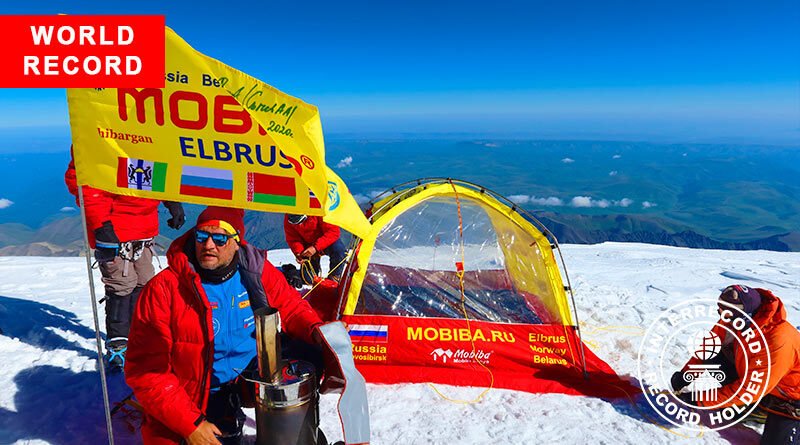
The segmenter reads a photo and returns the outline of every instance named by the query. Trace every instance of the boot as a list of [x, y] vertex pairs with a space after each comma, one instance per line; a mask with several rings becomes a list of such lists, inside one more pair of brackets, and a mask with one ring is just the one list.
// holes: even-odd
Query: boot
[[133, 308], [140, 292], [142, 288], [135, 288], [130, 294], [124, 295], [118, 295], [107, 291], [105, 304], [107, 337], [106, 344], [106, 359], [108, 367], [112, 371], [122, 371], [125, 363], [125, 354], [127, 350], [127, 342]]
[[127, 337], [116, 337], [108, 340], [106, 344], [106, 361], [110, 371], [120, 372], [124, 369], [125, 361], [125, 354], [127, 350]]
[[107, 344], [118, 338], [123, 338], [127, 341], [130, 325], [131, 316], [130, 303], [130, 294], [122, 295], [118, 295], [114, 293], [107, 292], [105, 305], [106, 321]]

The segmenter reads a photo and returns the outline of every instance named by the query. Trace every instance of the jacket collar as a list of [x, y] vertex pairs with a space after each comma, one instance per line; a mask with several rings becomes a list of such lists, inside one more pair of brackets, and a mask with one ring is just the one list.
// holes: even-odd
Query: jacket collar
[[762, 295], [762, 304], [752, 318], [760, 328], [764, 330], [770, 330], [787, 320], [787, 314], [782, 301], [769, 290], [757, 288], [756, 290]]
[[[180, 281], [190, 286], [194, 283], [200, 286], [200, 277], [188, 255], [194, 255], [194, 248], [193, 229], [188, 231], [172, 242], [167, 252], [167, 259], [168, 265], [175, 273], [178, 277]], [[263, 270], [267, 255], [266, 251], [258, 249], [249, 244], [240, 244], [240, 248], [238, 253], [239, 261], [239, 270], [245, 272], [259, 276]]]

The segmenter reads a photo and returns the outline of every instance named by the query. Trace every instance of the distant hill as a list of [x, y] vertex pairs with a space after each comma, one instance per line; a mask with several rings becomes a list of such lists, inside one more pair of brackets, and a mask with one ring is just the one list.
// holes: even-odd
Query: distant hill
[[651, 217], [624, 215], [560, 215], [549, 212], [535, 212], [535, 216], [556, 236], [560, 243], [573, 244], [595, 244], [609, 241], [642, 243], [706, 249], [743, 250], [800, 251], [800, 233], [792, 232], [753, 240], [737, 241], [715, 239], [701, 234], [679, 225], [671, 228], [664, 220], [657, 220]]
[[22, 224], [12, 223], [0, 224], [0, 256], [77, 256], [83, 247], [83, 241], [80, 216], [73, 216], [60, 219], [47, 224], [36, 231]]
[[[361, 202], [395, 185], [422, 177], [452, 177], [479, 184], [506, 196], [528, 210], [536, 213], [563, 243], [596, 243], [606, 241], [628, 241], [702, 248], [800, 250], [800, 146], [782, 147], [757, 145], [659, 144], [612, 141], [483, 140], [420, 140], [411, 138], [394, 140], [326, 139], [326, 156], [330, 166], [345, 160], [336, 170]], [[67, 192], [62, 177], [69, 158], [66, 145], [61, 153], [0, 154], [0, 161], [6, 168], [0, 178], [0, 198], [14, 203], [0, 210], [0, 255], [19, 254], [75, 255], [82, 244], [74, 198]], [[284, 246], [280, 215], [247, 214], [248, 238], [260, 247], [277, 248]], [[165, 245], [180, 233], [166, 227], [167, 212], [161, 207], [162, 222], [159, 243]], [[201, 207], [187, 206], [187, 221], [194, 221]]]

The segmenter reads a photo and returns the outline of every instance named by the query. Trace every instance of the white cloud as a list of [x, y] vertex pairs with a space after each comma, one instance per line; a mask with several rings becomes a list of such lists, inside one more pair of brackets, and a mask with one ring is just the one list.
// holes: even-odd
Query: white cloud
[[564, 202], [560, 198], [554, 197], [542, 197], [523, 195], [511, 195], [507, 197], [511, 201], [517, 204], [533, 204], [541, 206], [563, 206]]
[[618, 154], [616, 154], [612, 156], [612, 159], [620, 159], [622, 156]]
[[595, 201], [594, 204], [595, 205], [600, 208], [607, 208], [611, 206], [611, 202], [605, 199], [600, 199], [602, 200]]
[[14, 204], [14, 202], [8, 199], [4, 198], [0, 198], [0, 209], [4, 209], [9, 207]]
[[348, 156], [339, 161], [336, 167], [339, 168], [343, 168], [351, 166], [353, 160], [352, 156]]
[[74, 207], [66, 206], [68, 207], [63, 207], [59, 210], [62, 212], [71, 212], [76, 211], [78, 210]]
[[573, 163], [575, 162], [574, 159], [569, 158], [567, 157], [568, 158], [564, 158], [560, 161], [563, 163], [570, 164], [568, 163]]
[[564, 206], [563, 200], [559, 198], [555, 197], [539, 198], [540, 197], [531, 196], [530, 202], [536, 204], [547, 206]]
[[571, 205], [574, 207], [592, 207], [593, 200], [589, 197], [583, 196], [574, 196], [571, 201]]
[[601, 199], [597, 200], [586, 196], [574, 196], [570, 202], [570, 206], [578, 208], [591, 208], [595, 207], [597, 208], [622, 207], [628, 207], [635, 202], [627, 197], [620, 200], [615, 200]]
[[612, 177], [617, 175], [618, 173], [618, 171], [614, 170], [609, 172], [609, 176], [613, 176]]
[[646, 209], [649, 208], [654, 207], [658, 206], [656, 205], [658, 204], [647, 201], [645, 201], [642, 203], [642, 207]]

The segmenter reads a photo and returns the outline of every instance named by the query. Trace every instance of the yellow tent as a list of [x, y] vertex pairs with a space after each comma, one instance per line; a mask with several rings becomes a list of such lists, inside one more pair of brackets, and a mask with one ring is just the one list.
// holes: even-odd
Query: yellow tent
[[476, 184], [450, 179], [422, 179], [393, 188], [372, 200], [367, 215], [372, 224], [368, 237], [354, 239], [333, 316], [348, 323], [356, 364], [368, 381], [388, 383], [422, 381], [484, 386], [497, 386], [532, 391], [573, 393], [589, 372], [613, 375], [613, 370], [586, 349], [580, 339], [577, 315], [569, 301], [572, 294], [556, 238], [536, 219], [502, 196]]
[[[438, 312], [437, 316], [465, 317], [459, 307], [461, 295], [458, 285], [458, 263], [463, 264], [467, 311], [483, 315], [477, 318], [489, 321], [575, 324], [568, 301], [564, 282], [554, 252], [558, 249], [555, 237], [534, 218], [506, 199], [482, 187], [461, 181], [443, 179], [417, 181], [398, 187], [377, 198], [368, 213], [373, 225], [368, 238], [356, 240], [356, 254], [347, 271], [349, 284], [340, 314], [418, 315], [424, 310]], [[481, 296], [499, 290], [507, 290], [517, 296], [507, 295], [505, 304], [495, 305], [491, 310], [486, 306], [493, 302], [480, 301]], [[415, 308], [404, 301], [423, 294], [427, 297], [439, 297], [444, 301], [430, 302], [429, 308]], [[407, 292], [399, 295], [391, 288], [400, 284], [385, 281], [392, 272], [405, 288], [427, 287], [427, 291]], [[543, 313], [520, 313], [516, 311], [526, 306], [538, 306]], [[522, 296], [535, 297], [535, 301], [524, 302]]]

